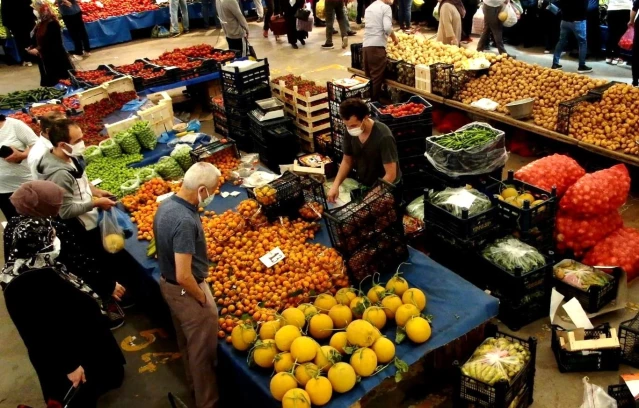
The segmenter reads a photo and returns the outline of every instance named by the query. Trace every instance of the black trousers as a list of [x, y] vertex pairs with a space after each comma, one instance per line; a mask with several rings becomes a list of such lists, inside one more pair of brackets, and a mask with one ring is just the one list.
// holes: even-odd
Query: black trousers
[[627, 29], [627, 25], [630, 18], [630, 10], [615, 10], [607, 12], [608, 33], [608, 37], [606, 45], [606, 54], [607, 58], [618, 58], [620, 50], [618, 44], [621, 38]]
[[82, 12], [71, 15], [61, 16], [66, 26], [73, 41], [75, 50], [72, 53], [76, 55], [81, 55], [85, 52], [90, 52], [90, 45], [88, 36], [82, 17]]
[[462, 21], [462, 39], [470, 38], [472, 33], [472, 29], [473, 19], [478, 9], [478, 0], [463, 0], [462, 2], [466, 11], [466, 13]]
[[635, 20], [634, 27], [635, 35], [634, 35], [632, 55], [632, 75], [633, 79], [632, 84], [635, 86], [639, 85], [639, 25], [639, 20]]
[[370, 5], [370, 0], [357, 0], [357, 11], [356, 22], [361, 25], [361, 21], [364, 16], [365, 9]]
[[587, 39], [588, 47], [591, 57], [596, 58], [602, 56], [603, 52], [602, 51], [601, 25], [600, 23], [599, 8], [594, 10], [589, 10], [587, 16]]
[[30, 33], [33, 28], [33, 26], [30, 27], [25, 25], [13, 26], [6, 25], [15, 39], [19, 54], [23, 62], [36, 62], [37, 59], [25, 50], [31, 45], [31, 38]]
[[267, 32], [270, 28], [270, 20], [274, 13], [274, 0], [266, 0], [266, 7], [264, 19], [263, 30]]
[[18, 215], [17, 211], [9, 199], [13, 193], [2, 193], [0, 196], [0, 210], [4, 215], [7, 221], [14, 217]]
[[243, 38], [235, 39], [231, 39], [227, 37], [226, 38], [228, 44], [229, 50], [241, 51], [242, 53], [241, 57], [243, 57], [247, 56], [245, 51], [246, 47]]
[[542, 9], [540, 17], [540, 25], [544, 27], [544, 42], [545, 50], [552, 52], [553, 53], [559, 39], [561, 21], [561, 17], [554, 14], [546, 9]]

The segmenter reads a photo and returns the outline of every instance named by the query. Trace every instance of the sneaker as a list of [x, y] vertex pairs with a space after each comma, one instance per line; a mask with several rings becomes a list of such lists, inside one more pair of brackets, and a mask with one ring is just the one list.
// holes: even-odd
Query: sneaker
[[80, 56], [73, 54], [71, 57], [72, 59], [76, 61], [80, 61], [84, 59]]
[[108, 301], [106, 305], [106, 309], [108, 322], [109, 327], [112, 331], [120, 327], [124, 324], [124, 319], [125, 315], [120, 306], [116, 303], [112, 301]]
[[299, 40], [302, 45], [305, 45], [306, 43], [304, 39], [301, 39]]
[[325, 21], [317, 19], [314, 22], [315, 27], [326, 27], [326, 25]]
[[175, 38], [180, 36], [180, 33], [178, 32], [174, 32], [176, 33], [172, 33], [170, 34], [170, 38]]
[[186, 29], [185, 31], [184, 29], [184, 34], [188, 34], [190, 31], [190, 29]]
[[86, 58], [91, 56], [91, 53], [87, 51], [86, 50], [83, 54], [83, 58], [84, 57]]
[[295, 49], [299, 49], [298, 45], [296, 44], [291, 44], [292, 48]]
[[553, 64], [551, 68], [552, 69], [558, 70], [562, 70], [563, 66], [558, 64]]
[[27, 67], [31, 67], [32, 65], [32, 63], [28, 61], [24, 61], [22, 64], [22, 66]]
[[351, 31], [353, 30], [347, 32], [348, 37], [349, 36], [356, 36], [357, 34], [357, 32], [355, 31]]
[[544, 54], [549, 54], [552, 52], [549, 50], [544, 50]]
[[334, 49], [334, 45], [331, 43], [326, 43], [322, 45], [321, 48], [326, 49]]
[[348, 46], [348, 36], [344, 36], [343, 38], [342, 36], [342, 49], [346, 49]]
[[110, 331], [114, 331], [119, 328], [123, 326], [124, 324], [125, 319], [122, 317], [116, 317], [118, 318], [109, 319], [108, 323]]
[[580, 65], [577, 71], [579, 73], [589, 73], [593, 71], [593, 70], [591, 67], [584, 65], [581, 66]]
[[607, 59], [605, 60], [606, 64], [611, 64], [613, 63], [613, 59], [609, 58], [605, 58]]

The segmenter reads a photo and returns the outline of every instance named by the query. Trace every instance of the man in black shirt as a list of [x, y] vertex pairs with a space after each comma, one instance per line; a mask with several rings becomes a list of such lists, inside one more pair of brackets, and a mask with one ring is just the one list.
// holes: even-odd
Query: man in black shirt
[[339, 193], [339, 187], [354, 166], [356, 170], [358, 181], [366, 187], [372, 187], [380, 177], [389, 183], [397, 184], [401, 178], [401, 174], [398, 163], [398, 154], [395, 140], [390, 129], [384, 124], [373, 120], [370, 116], [370, 111], [366, 103], [362, 99], [350, 98], [340, 104], [340, 115], [347, 129], [348, 135], [344, 135], [343, 146], [344, 156], [337, 175], [328, 194], [328, 202], [334, 202]]
[[585, 63], [587, 52], [587, 22], [586, 22], [588, 6], [588, 0], [560, 0], [559, 5], [562, 17], [560, 32], [560, 38], [555, 50], [554, 55], [552, 69], [560, 69], [563, 67], [559, 63], [560, 57], [568, 43], [568, 37], [571, 33], [577, 38], [579, 49], [579, 62], [578, 73], [587, 73], [592, 72], [592, 68], [588, 67]]

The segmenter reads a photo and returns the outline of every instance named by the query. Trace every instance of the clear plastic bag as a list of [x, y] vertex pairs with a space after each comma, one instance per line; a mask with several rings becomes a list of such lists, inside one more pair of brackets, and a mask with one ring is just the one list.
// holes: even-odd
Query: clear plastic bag
[[122, 149], [115, 140], [111, 139], [107, 139], [99, 142], [99, 147], [104, 157], [109, 157], [113, 158], [118, 157], [122, 155]]
[[492, 385], [501, 380], [511, 382], [522, 370], [530, 359], [530, 353], [528, 349], [519, 343], [511, 341], [505, 338], [491, 338], [486, 339], [475, 351], [471, 357], [461, 368], [463, 374], [482, 382]]
[[128, 180], [120, 186], [120, 189], [123, 194], [126, 195], [134, 194], [139, 188], [140, 186], [140, 180], [137, 176], [135, 179], [132, 179]]
[[583, 377], [584, 391], [584, 397], [583, 402], [580, 408], [617, 408], [617, 401], [613, 398], [602, 388], [596, 385], [590, 383], [588, 377]]
[[560, 280], [574, 287], [587, 292], [591, 286], [606, 286], [609, 282], [613, 280], [613, 277], [601, 271], [599, 271], [591, 267], [572, 260], [564, 260], [553, 267], [553, 273], [556, 279]]
[[512, 3], [511, 5], [510, 3], [505, 5], [505, 9], [501, 10], [506, 12], [507, 14], [507, 18], [503, 23], [504, 27], [508, 27], [506, 28], [512, 27], [517, 24], [518, 20], [518, 18], [517, 13], [515, 8]]
[[406, 214], [421, 221], [424, 221], [424, 195], [422, 195], [412, 201], [406, 208]]
[[444, 209], [456, 217], [461, 218], [464, 209], [468, 209], [468, 217], [473, 216], [484, 212], [492, 207], [492, 203], [488, 197], [482, 193], [474, 189], [469, 189], [465, 187], [447, 188], [440, 192], [431, 191], [429, 195], [429, 200], [432, 204]]
[[488, 260], [509, 272], [513, 272], [519, 268], [523, 273], [532, 271], [546, 265], [546, 259], [541, 255], [537, 249], [512, 237], [506, 237], [498, 240], [487, 246], [483, 251], [483, 257]]
[[120, 226], [115, 211], [111, 210], [101, 212], [101, 218], [99, 225], [104, 249], [109, 253], [114, 254], [124, 249], [125, 237], [124, 232]]
[[99, 158], [103, 157], [103, 155], [101, 149], [97, 146], [88, 146], [85, 151], [83, 155], [83, 156], [87, 165], [89, 164], [96, 159]]
[[146, 167], [139, 170], [136, 174], [136, 175], [142, 184], [143, 183], [151, 180], [151, 179], [159, 177], [157, 173], [154, 169], [150, 167]]
[[161, 157], [155, 168], [157, 172], [163, 179], [168, 180], [175, 180], [184, 177], [184, 172], [180, 165], [174, 158], [169, 156]]
[[182, 144], [175, 147], [173, 151], [171, 152], [170, 156], [176, 160], [184, 171], [186, 171], [193, 165], [193, 161], [191, 157], [192, 146]]
[[624, 34], [621, 38], [618, 44], [620, 48], [625, 50], [628, 51], [632, 51], [634, 39], [634, 26], [629, 26], [625, 33]]
[[[475, 122], [464, 126], [452, 133], [439, 136], [431, 136], [426, 139], [426, 149], [425, 156], [437, 170], [451, 177], [457, 177], [467, 175], [473, 175], [489, 173], [505, 165], [508, 158], [505, 143], [505, 133], [485, 123]], [[450, 148], [440, 144], [453, 138], [457, 138], [461, 142], [466, 142], [473, 139], [480, 132], [484, 134], [490, 134], [494, 135], [490, 140], [479, 145], [467, 148]]]
[[324, 211], [324, 206], [314, 200], [313, 202], [308, 202], [303, 205], [299, 210], [300, 215], [304, 220], [311, 221], [316, 221], [321, 219]]

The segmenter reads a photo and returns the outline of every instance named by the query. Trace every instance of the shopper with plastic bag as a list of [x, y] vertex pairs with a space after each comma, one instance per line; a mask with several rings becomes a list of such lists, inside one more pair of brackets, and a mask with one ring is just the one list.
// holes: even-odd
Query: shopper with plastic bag
[[552, 69], [562, 69], [562, 65], [559, 64], [561, 55], [567, 47], [569, 40], [569, 36], [573, 35], [577, 39], [579, 50], [579, 60], [578, 73], [587, 73], [592, 72], [592, 68], [586, 65], [587, 47], [587, 24], [586, 22], [588, 10], [588, 0], [560, 0], [558, 7], [561, 9], [562, 17], [559, 41], [555, 49], [553, 60]]
[[484, 18], [484, 28], [477, 47], [477, 51], [484, 51], [487, 49], [490, 36], [492, 35], [499, 53], [500, 54], [507, 54], [503, 40], [503, 23], [499, 18], [502, 8], [509, 3], [509, 0], [484, 0], [483, 3], [482, 10]]
[[632, 41], [634, 36], [634, 32], [627, 35], [626, 29], [629, 29], [628, 23], [632, 7], [632, 0], [610, 0], [608, 6], [607, 13], [608, 37], [606, 45], [606, 63], [613, 65], [617, 65], [623, 61], [620, 57], [620, 47], [629, 51], [632, 49]]

